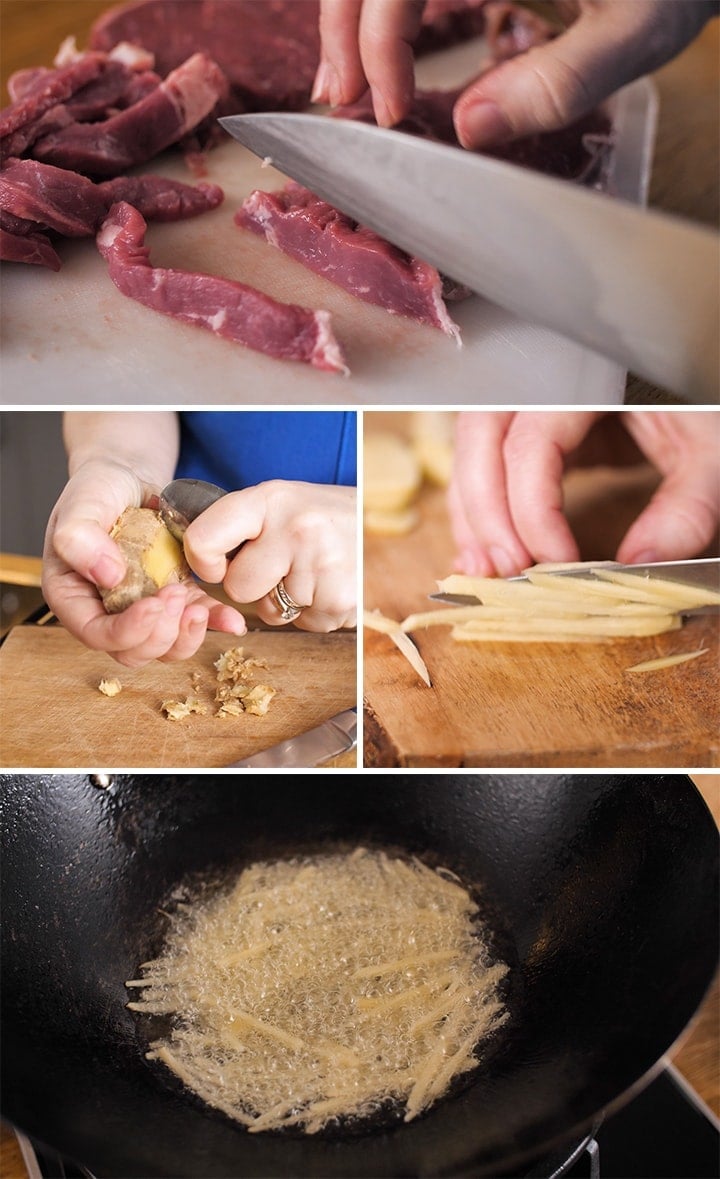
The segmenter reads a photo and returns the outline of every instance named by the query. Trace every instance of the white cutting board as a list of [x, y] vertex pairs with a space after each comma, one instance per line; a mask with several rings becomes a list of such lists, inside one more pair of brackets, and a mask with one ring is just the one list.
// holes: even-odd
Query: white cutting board
[[[150, 226], [146, 240], [153, 264], [212, 273], [248, 283], [283, 301], [330, 310], [351, 371], [350, 377], [320, 371], [299, 363], [272, 359], [147, 309], [125, 297], [114, 286], [92, 240], [60, 242], [61, 270], [56, 273], [32, 266], [4, 262], [2, 269], [0, 340], [0, 405], [120, 404], [217, 405], [535, 404], [621, 404], [627, 375], [617, 365], [544, 328], [528, 324], [476, 295], [450, 308], [462, 331], [462, 349], [437, 329], [422, 326], [362, 303], [233, 223], [234, 213], [253, 188], [280, 188], [285, 178], [232, 140], [209, 152], [207, 179], [222, 186], [226, 199], [218, 209], [185, 222]], [[618, 159], [615, 181], [622, 195], [645, 202], [655, 120], [655, 101], [651, 84], [645, 80], [623, 90], [614, 104]], [[419, 85], [450, 87], [474, 73], [482, 47], [476, 43], [438, 54], [419, 65]], [[195, 183], [178, 153], [167, 153], [143, 169]]]

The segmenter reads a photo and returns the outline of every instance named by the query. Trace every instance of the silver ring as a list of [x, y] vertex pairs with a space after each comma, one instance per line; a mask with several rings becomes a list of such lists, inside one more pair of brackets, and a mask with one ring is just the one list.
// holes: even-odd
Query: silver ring
[[291, 622], [295, 620], [300, 614], [304, 608], [293, 600], [287, 592], [282, 578], [271, 592], [271, 596], [275, 605], [279, 611], [283, 621]]

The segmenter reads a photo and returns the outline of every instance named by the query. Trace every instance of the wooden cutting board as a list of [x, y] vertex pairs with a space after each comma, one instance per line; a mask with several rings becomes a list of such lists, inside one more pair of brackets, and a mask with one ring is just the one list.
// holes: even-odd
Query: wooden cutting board
[[[649, 638], [570, 644], [460, 644], [451, 639], [449, 627], [430, 628], [413, 636], [428, 666], [434, 686], [427, 688], [386, 636], [367, 630], [364, 639], [364, 764], [383, 767], [712, 767], [720, 764], [720, 632], [718, 615], [690, 619], [680, 631]], [[412, 533], [393, 539], [365, 536], [365, 606], [399, 620], [418, 610], [444, 608], [427, 600], [438, 580], [452, 571], [453, 549], [442, 490], [425, 488], [419, 498], [420, 523]], [[597, 547], [597, 532], [622, 530], [624, 518], [635, 512], [654, 484], [648, 474], [601, 473], [579, 473], [568, 484], [570, 514], [588, 559], [612, 558], [615, 548]], [[625, 669], [642, 660], [707, 646], [709, 653], [691, 662], [655, 673], [628, 675]]]
[[[319, 635], [296, 631], [252, 631], [240, 639], [211, 632], [196, 655], [182, 663], [153, 663], [141, 669], [127, 670], [103, 653], [89, 651], [59, 626], [27, 626], [15, 627], [0, 649], [0, 684], [3, 720], [0, 757], [3, 767], [66, 768], [220, 768], [304, 731], [356, 703], [356, 637], [354, 631]], [[214, 659], [237, 642], [247, 655], [266, 661], [267, 666], [252, 682], [264, 682], [278, 689], [265, 716], [215, 717], [212, 704], [215, 680]], [[161, 701], [196, 694], [210, 706], [208, 716], [193, 714], [181, 721], [169, 721], [161, 711]], [[101, 678], [118, 678], [124, 687], [120, 694], [110, 699], [97, 690]], [[201, 672], [202, 682], [196, 693], [191, 678], [194, 672]], [[356, 765], [355, 753], [336, 764]]]

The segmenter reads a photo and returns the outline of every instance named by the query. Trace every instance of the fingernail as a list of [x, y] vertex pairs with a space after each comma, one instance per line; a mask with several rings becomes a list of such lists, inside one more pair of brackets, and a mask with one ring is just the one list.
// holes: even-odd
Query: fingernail
[[518, 571], [518, 564], [503, 548], [495, 546], [489, 546], [488, 553], [498, 574], [503, 577], [509, 577], [515, 575]]
[[647, 549], [635, 554], [628, 563], [631, 564], [648, 564], [655, 563], [661, 560], [661, 558], [655, 550]]
[[165, 611], [172, 617], [177, 617], [181, 615], [185, 607], [185, 596], [180, 594], [173, 594], [165, 598]]
[[384, 128], [389, 128], [393, 126], [396, 121], [382, 95], [375, 92], [373, 94], [373, 108], [377, 125]]
[[339, 76], [334, 66], [324, 61], [318, 70], [312, 96], [313, 102], [324, 102], [334, 107], [342, 104], [342, 88]]
[[325, 103], [329, 101], [329, 90], [331, 69], [327, 63], [322, 61], [317, 70], [311, 94], [311, 101], [315, 103]]
[[117, 560], [106, 554], [102, 554], [96, 561], [89, 571], [91, 577], [95, 584], [105, 588], [114, 587], [122, 578], [124, 574], [124, 568]]
[[473, 148], [503, 143], [512, 137], [513, 129], [503, 112], [495, 102], [483, 100], [462, 110], [458, 118], [457, 134], [462, 146], [466, 148]]

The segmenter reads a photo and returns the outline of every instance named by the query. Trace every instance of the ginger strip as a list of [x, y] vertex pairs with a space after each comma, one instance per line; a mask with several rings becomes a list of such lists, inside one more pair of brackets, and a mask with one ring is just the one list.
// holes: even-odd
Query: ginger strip
[[654, 600], [670, 602], [675, 609], [690, 609], [707, 605], [720, 605], [720, 592], [702, 587], [678, 583], [668, 579], [650, 578], [640, 574], [633, 574], [599, 569], [595, 572], [597, 577], [630, 590], [635, 594], [640, 590], [651, 595]]
[[375, 611], [363, 611], [363, 625], [386, 635], [392, 640], [411, 665], [413, 669], [428, 687], [432, 686], [428, 669], [420, 653], [408, 635], [404, 633], [399, 623]]
[[496, 622], [469, 622], [453, 628], [452, 636], [461, 641], [543, 641], [572, 642], [579, 638], [632, 637], [652, 636], [681, 628], [681, 619], [673, 614], [657, 618], [628, 618], [607, 616], [579, 619], [543, 619], [537, 618], [515, 621], [506, 625]]
[[684, 663], [692, 660], [707, 653], [710, 649], [706, 647], [692, 652], [681, 653], [660, 657], [650, 660], [644, 661], [633, 666], [625, 669], [627, 673], [642, 673], [662, 669]]
[[[293, 1124], [312, 1135], [331, 1122], [372, 1117], [381, 1108], [409, 1118], [445, 1094], [435, 1083], [439, 1069], [448, 1080], [478, 1065], [486, 1038], [507, 1019], [498, 989], [508, 969], [504, 963], [491, 963], [477, 905], [462, 882], [446, 869], [431, 869], [419, 860], [358, 848], [353, 851], [251, 865], [228, 887], [202, 892], [195, 903], [176, 896], [162, 955], [152, 962], [147, 977], [128, 981], [147, 984], [129, 1008], [145, 1015], [170, 1014], [151, 1043], [147, 1058], [172, 1071], [199, 1098], [257, 1134]], [[427, 1062], [437, 1052], [436, 1072], [424, 1076]], [[458, 1051], [469, 1037], [473, 1042], [463, 1058]], [[452, 1056], [454, 1073], [446, 1068]]]

